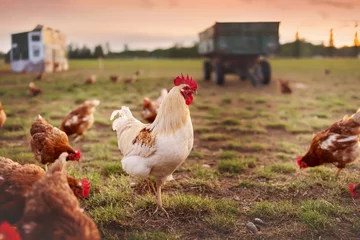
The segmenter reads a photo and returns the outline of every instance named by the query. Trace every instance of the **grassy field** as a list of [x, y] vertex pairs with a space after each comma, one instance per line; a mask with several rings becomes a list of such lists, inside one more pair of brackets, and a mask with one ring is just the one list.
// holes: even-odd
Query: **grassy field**
[[[68, 164], [70, 173], [78, 177], [88, 177], [92, 182], [91, 198], [80, 203], [99, 226], [104, 239], [321, 239], [358, 239], [360, 235], [360, 202], [351, 198], [346, 185], [350, 182], [360, 182], [359, 172], [360, 164], [356, 163], [348, 167], [335, 179], [336, 167], [326, 166], [299, 171], [295, 161], [297, 155], [306, 153], [313, 133], [328, 126], [346, 114], [351, 114], [360, 107], [359, 85], [360, 81], [360, 60], [287, 60], [272, 60], [273, 78], [290, 80], [294, 91], [290, 96], [279, 93], [275, 80], [268, 86], [258, 89], [252, 87], [250, 81], [241, 81], [235, 76], [227, 76], [226, 85], [222, 87], [202, 80], [202, 62], [198, 60], [106, 60], [102, 71], [98, 70], [96, 61], [70, 61], [71, 70], [65, 73], [46, 74], [44, 81], [35, 82], [45, 91], [34, 99], [26, 95], [27, 86], [37, 74], [16, 74], [7, 72], [8, 66], [0, 65], [0, 98], [9, 117], [0, 134], [0, 155], [24, 163], [35, 163], [29, 144], [29, 129], [36, 116], [40, 114], [52, 124], [58, 126], [67, 112], [87, 99], [98, 98], [101, 102], [95, 114], [95, 123], [82, 140], [72, 146], [82, 149], [83, 157], [81, 162]], [[155, 198], [147, 191], [146, 183], [140, 182], [134, 189], [129, 186], [130, 179], [121, 168], [121, 155], [117, 147], [116, 134], [111, 130], [110, 113], [124, 105], [129, 106], [135, 116], [141, 121], [142, 96], [156, 98], [163, 87], [172, 88], [174, 78], [181, 73], [187, 73], [195, 78], [199, 85], [198, 93], [190, 107], [195, 133], [194, 149], [185, 164], [174, 175], [175, 181], [167, 183], [163, 189], [164, 206], [170, 214], [169, 220], [163, 214], [153, 215], [155, 208]], [[109, 80], [109, 74], [128, 76], [140, 68], [144, 73], [134, 85], [114, 84]], [[261, 218], [266, 224], [260, 228], [261, 233], [255, 235], [244, 226], [255, 218]], [[85, 78], [91, 74], [97, 75], [97, 82], [92, 85], [84, 85]], [[326, 67], [331, 70], [330, 76], [323, 73]], [[307, 88], [295, 88], [301, 84]]]

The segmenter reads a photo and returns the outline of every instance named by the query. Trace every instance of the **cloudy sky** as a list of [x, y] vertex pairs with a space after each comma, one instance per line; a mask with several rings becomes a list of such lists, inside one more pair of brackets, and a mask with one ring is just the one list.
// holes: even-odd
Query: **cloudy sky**
[[85, 44], [92, 46], [109, 42], [113, 51], [123, 50], [123, 44], [128, 43], [130, 49], [153, 49], [159, 47], [168, 47], [175, 43], [190, 44], [198, 39], [197, 33], [211, 25], [216, 21], [281, 21], [280, 28], [280, 39], [281, 43], [293, 40], [297, 29], [302, 37], [315, 43], [328, 42], [330, 28], [334, 28], [335, 46], [352, 45], [354, 36], [355, 22], [360, 22], [360, 0], [304, 0], [300, 1], [288, 0], [149, 0], [0, 0], [0, 51], [7, 51], [10, 46], [10, 33], [32, 30], [38, 23], [61, 30], [67, 35], [68, 43], [72, 42], [81, 45]]

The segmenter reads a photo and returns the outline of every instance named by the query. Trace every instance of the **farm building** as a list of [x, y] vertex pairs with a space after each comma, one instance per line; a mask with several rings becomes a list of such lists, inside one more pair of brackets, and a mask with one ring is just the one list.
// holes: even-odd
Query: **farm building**
[[17, 72], [49, 72], [64, 71], [68, 70], [68, 63], [66, 49], [66, 38], [60, 31], [38, 25], [36, 28], [28, 32], [16, 33], [11, 35], [11, 46], [10, 59], [12, 71]]

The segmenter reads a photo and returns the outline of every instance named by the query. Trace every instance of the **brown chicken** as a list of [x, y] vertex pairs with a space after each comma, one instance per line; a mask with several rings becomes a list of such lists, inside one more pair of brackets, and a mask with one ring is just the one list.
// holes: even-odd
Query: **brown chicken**
[[130, 84], [131, 82], [131, 84], [136, 82], [137, 80], [137, 76], [136, 75], [132, 75], [132, 76], [125, 78], [124, 83]]
[[34, 82], [30, 82], [28, 89], [28, 93], [29, 95], [34, 97], [38, 95], [44, 91], [40, 88], [36, 86]]
[[279, 79], [278, 81], [279, 85], [279, 89], [281, 93], [286, 94], [290, 94], [292, 93], [292, 89], [291, 89], [289, 80], [283, 80]]
[[4, 222], [0, 222], [0, 240], [21, 240], [20, 236], [16, 228], [12, 226], [7, 222], [6, 221]]
[[0, 101], [0, 128], [2, 128], [5, 123], [5, 122], [7, 118], [5, 111], [4, 112], [2, 104]]
[[353, 198], [355, 198], [360, 199], [360, 184], [357, 184], [355, 187], [355, 185], [351, 183], [352, 184], [347, 185], [349, 186], [350, 193]]
[[68, 153], [62, 153], [59, 158], [49, 169], [43, 177], [33, 185], [26, 198], [26, 203], [23, 217], [19, 223], [19, 231], [23, 240], [51, 239], [56, 240], [73, 240], [77, 239], [86, 240], [96, 240], [100, 239], [100, 234], [94, 222], [87, 215], [83, 213], [84, 210], [80, 208], [79, 203], [77, 199], [72, 192], [67, 182], [66, 160], [68, 157]]
[[85, 81], [85, 84], [94, 84], [96, 81], [96, 76], [94, 75], [89, 76]]
[[304, 157], [299, 156], [297, 159], [298, 165], [302, 168], [313, 167], [329, 163], [334, 164], [338, 169], [336, 176], [338, 176], [342, 169], [346, 167], [346, 165], [359, 159], [360, 157], [360, 146], [359, 142], [360, 128], [360, 109], [350, 117], [346, 116], [341, 120], [337, 121], [328, 128], [314, 135], [310, 148]]
[[110, 79], [113, 83], [117, 83], [119, 79], [119, 76], [113, 75], [112, 76], [111, 74]]
[[75, 134], [77, 135], [76, 139], [73, 141], [75, 142], [79, 141], [83, 135], [86, 130], [87, 130], [93, 125], [94, 121], [94, 114], [96, 106], [100, 104], [100, 100], [88, 100], [83, 103], [83, 104], [79, 106], [68, 114], [65, 118], [61, 124], [60, 129], [65, 132], [68, 136]]
[[141, 114], [142, 114], [143, 119], [150, 123], [152, 123], [155, 119], [157, 115], [158, 110], [160, 106], [160, 105], [167, 95], [168, 93], [167, 89], [162, 89], [160, 95], [155, 101], [151, 101], [149, 98], [145, 97], [143, 99], [143, 109]]
[[47, 164], [52, 163], [57, 159], [62, 152], [66, 152], [69, 154], [67, 160], [73, 161], [77, 161], [81, 158], [81, 154], [80, 150], [75, 150], [70, 146], [68, 141], [68, 137], [66, 133], [55, 127], [54, 127], [46, 121], [39, 115], [32, 125], [30, 130], [31, 138], [31, 148], [34, 154], [36, 159], [43, 164], [47, 165]]
[[39, 74], [36, 78], [36, 80], [40, 80], [40, 81], [44, 79], [44, 73], [43, 72], [39, 73]]
[[141, 74], [140, 70], [137, 70], [134, 74], [134, 75], [139, 76], [140, 76], [140, 72]]
[[[5, 220], [13, 224], [19, 221], [23, 215], [25, 204], [25, 197], [27, 192], [31, 189], [32, 185], [40, 179], [46, 172], [39, 166], [32, 164], [27, 164], [23, 165], [6, 158], [0, 157], [0, 222]], [[90, 182], [85, 178], [80, 182], [68, 174], [67, 179], [68, 183], [74, 194], [79, 199], [85, 198], [89, 195], [90, 189]]]

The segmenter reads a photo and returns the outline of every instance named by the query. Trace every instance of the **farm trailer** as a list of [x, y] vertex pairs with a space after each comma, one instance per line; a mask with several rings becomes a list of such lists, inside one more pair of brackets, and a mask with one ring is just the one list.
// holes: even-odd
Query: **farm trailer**
[[278, 31], [280, 22], [216, 22], [214, 25], [199, 34], [200, 41], [198, 50], [201, 55], [209, 59], [204, 62], [203, 69], [204, 80], [210, 80], [213, 71], [215, 76], [215, 80], [218, 85], [224, 85], [225, 74], [229, 73], [238, 74], [242, 80], [250, 79], [253, 85], [258, 86], [262, 84], [268, 84], [271, 80], [271, 65], [262, 57], [276, 54], [279, 50], [279, 35]]

